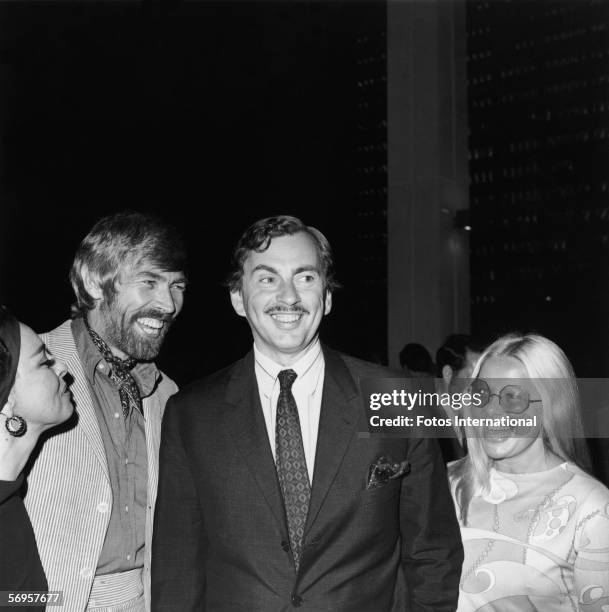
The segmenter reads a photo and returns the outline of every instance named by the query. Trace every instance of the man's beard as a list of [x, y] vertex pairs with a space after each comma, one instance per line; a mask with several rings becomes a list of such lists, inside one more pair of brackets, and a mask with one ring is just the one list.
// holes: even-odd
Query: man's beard
[[[104, 322], [104, 331], [103, 338], [107, 343], [116, 347], [129, 356], [139, 361], [150, 361], [157, 357], [167, 333], [173, 321], [173, 316], [155, 309], [144, 309], [131, 314], [128, 319], [125, 312], [121, 313], [112, 305], [103, 305], [100, 311]], [[136, 320], [143, 318], [153, 318], [165, 323], [158, 336], [148, 336], [143, 332], [136, 329]]]

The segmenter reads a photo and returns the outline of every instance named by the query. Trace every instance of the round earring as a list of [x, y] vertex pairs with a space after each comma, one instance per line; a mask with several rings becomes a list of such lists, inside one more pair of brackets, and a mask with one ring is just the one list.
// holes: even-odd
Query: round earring
[[9, 434], [14, 437], [20, 437], [24, 435], [27, 430], [27, 423], [22, 417], [17, 415], [12, 416], [7, 418], [5, 422], [5, 427]]

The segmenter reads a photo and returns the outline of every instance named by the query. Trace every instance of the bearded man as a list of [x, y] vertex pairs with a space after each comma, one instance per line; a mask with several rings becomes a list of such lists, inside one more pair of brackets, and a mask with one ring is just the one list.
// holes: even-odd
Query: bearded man
[[186, 283], [186, 253], [178, 233], [155, 217], [127, 211], [104, 218], [97, 222], [78, 248], [69, 277], [76, 295], [75, 316], [41, 338], [55, 357], [65, 362], [74, 380], [72, 387], [78, 421], [45, 441], [29, 475], [29, 487], [25, 501], [32, 522], [50, 591], [63, 591], [63, 609], [69, 612], [120, 610], [124, 612], [141, 612], [150, 609], [150, 553], [157, 480], [161, 421], [167, 399], [177, 391], [176, 385], [155, 367], [154, 360], [171, 325], [182, 308]]

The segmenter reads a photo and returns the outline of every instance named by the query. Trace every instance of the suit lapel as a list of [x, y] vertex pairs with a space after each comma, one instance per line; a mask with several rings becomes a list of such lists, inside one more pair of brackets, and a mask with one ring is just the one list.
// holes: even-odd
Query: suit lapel
[[305, 534], [310, 530], [316, 519], [333, 481], [337, 474], [354, 433], [359, 417], [359, 398], [356, 384], [345, 364], [338, 354], [323, 346], [325, 365], [323, 392], [313, 481]]
[[99, 425], [82, 365], [76, 348], [71, 329], [71, 322], [68, 321], [47, 335], [42, 336], [44, 341], [48, 341], [51, 352], [65, 362], [66, 366], [74, 381], [70, 388], [74, 396], [80, 429], [82, 430], [90, 445], [94, 454], [98, 460], [105, 476], [109, 481], [109, 476], [107, 462]]
[[226, 400], [231, 405], [231, 409], [226, 411], [225, 417], [228, 430], [241, 454], [245, 465], [258, 485], [280, 527], [282, 535], [287, 533], [287, 529], [282, 496], [279, 487], [275, 465], [269, 443], [269, 439], [260, 402], [260, 397], [255, 375], [253, 352], [249, 352], [247, 356], [236, 365], [227, 387]]

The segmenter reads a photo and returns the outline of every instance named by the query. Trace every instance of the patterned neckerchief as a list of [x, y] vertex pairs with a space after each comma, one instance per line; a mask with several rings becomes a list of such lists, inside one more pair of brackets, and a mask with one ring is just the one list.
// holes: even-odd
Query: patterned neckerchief
[[107, 344], [90, 326], [86, 317], [83, 317], [85, 326], [93, 343], [99, 351], [107, 363], [111, 366], [110, 379], [118, 387], [123, 415], [127, 418], [130, 410], [130, 406], [134, 406], [139, 412], [143, 414], [142, 402], [139, 388], [135, 380], [130, 371], [137, 364], [137, 360], [131, 357], [123, 360], [113, 355]]

